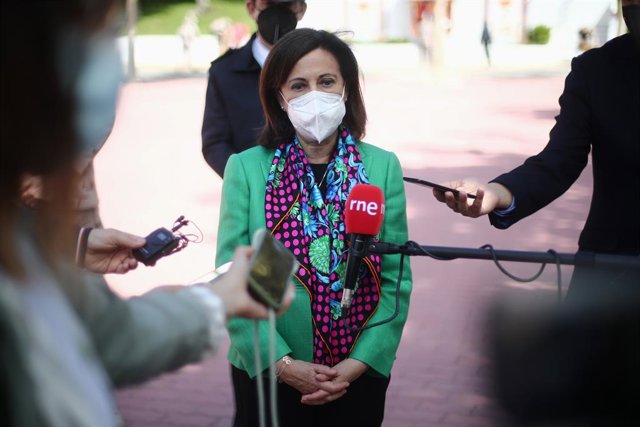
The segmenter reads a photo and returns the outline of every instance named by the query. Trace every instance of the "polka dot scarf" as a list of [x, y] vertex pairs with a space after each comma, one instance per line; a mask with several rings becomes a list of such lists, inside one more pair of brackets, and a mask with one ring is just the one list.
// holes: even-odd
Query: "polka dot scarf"
[[346, 200], [352, 188], [359, 183], [368, 183], [368, 178], [355, 142], [346, 128], [341, 128], [336, 148], [328, 166], [325, 178], [327, 195], [322, 196], [316, 179], [296, 136], [292, 143], [280, 145], [276, 150], [267, 181], [265, 203], [266, 225], [273, 235], [293, 252], [300, 264], [296, 277], [310, 295], [314, 335], [313, 346], [314, 363], [332, 366], [348, 357], [360, 333], [359, 329], [367, 323], [378, 307], [381, 289], [380, 284], [381, 262], [380, 256], [370, 255], [365, 258], [361, 266], [353, 302], [349, 312], [342, 316], [340, 304], [348, 249], [348, 239], [345, 232], [344, 213]]

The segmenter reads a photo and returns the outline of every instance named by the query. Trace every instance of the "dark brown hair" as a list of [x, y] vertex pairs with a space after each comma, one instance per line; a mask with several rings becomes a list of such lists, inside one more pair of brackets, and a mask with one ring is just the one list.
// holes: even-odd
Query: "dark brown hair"
[[343, 122], [357, 141], [364, 136], [367, 117], [359, 80], [360, 75], [356, 58], [348, 45], [336, 35], [325, 31], [304, 28], [295, 30], [287, 34], [275, 44], [268, 57], [261, 73], [259, 89], [261, 102], [265, 116], [265, 124], [258, 138], [258, 144], [270, 148], [274, 148], [283, 143], [292, 141], [295, 131], [285, 111], [282, 110], [280, 102], [280, 89], [299, 60], [308, 53], [316, 49], [322, 49], [333, 55], [339, 65], [342, 76], [345, 82], [346, 113]]

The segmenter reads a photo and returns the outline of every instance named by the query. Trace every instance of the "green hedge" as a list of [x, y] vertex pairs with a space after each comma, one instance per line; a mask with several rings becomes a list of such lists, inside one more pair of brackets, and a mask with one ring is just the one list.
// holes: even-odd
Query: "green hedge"
[[529, 30], [528, 35], [528, 42], [532, 44], [547, 44], [549, 40], [550, 36], [551, 28], [547, 26], [539, 25]]
[[[184, 18], [188, 11], [196, 7], [196, 0], [138, 0], [138, 21], [136, 27], [136, 33], [142, 35], [158, 34], [163, 35], [175, 35]], [[247, 13], [244, 0], [211, 0], [211, 9], [199, 15], [199, 27], [202, 34], [208, 34], [210, 22], [221, 17], [229, 17], [232, 21], [246, 23], [255, 30], [255, 23]]]

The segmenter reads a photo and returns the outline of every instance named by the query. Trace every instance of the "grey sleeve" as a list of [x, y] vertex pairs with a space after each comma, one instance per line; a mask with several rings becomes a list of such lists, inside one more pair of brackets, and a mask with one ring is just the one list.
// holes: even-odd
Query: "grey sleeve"
[[[155, 290], [141, 296], [127, 299], [122, 299], [110, 290], [102, 278], [87, 283], [79, 311], [93, 341], [99, 357], [112, 381], [117, 386], [140, 382], [164, 372], [176, 369], [186, 364], [198, 361], [212, 350], [212, 327], [210, 309], [195, 292], [175, 291], [177, 292]], [[217, 327], [224, 329], [223, 325]]]

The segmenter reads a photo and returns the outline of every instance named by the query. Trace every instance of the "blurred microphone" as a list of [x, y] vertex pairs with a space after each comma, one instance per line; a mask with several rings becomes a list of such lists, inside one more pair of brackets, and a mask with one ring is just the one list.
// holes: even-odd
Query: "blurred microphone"
[[378, 187], [367, 184], [356, 184], [347, 198], [345, 217], [346, 233], [350, 235], [350, 246], [347, 261], [341, 305], [342, 313], [350, 308], [362, 258], [367, 255], [367, 248], [371, 238], [378, 234], [383, 223], [385, 207], [383, 191]]

